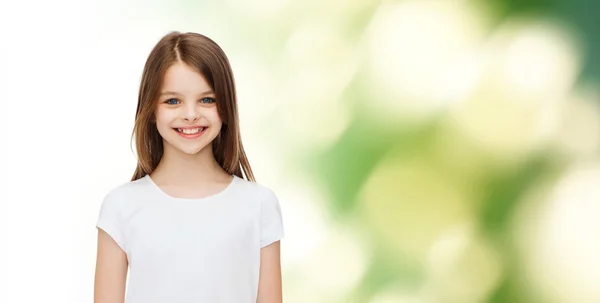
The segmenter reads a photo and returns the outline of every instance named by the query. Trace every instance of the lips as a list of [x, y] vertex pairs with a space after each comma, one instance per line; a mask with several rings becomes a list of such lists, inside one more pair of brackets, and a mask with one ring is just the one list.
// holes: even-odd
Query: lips
[[173, 128], [174, 132], [175, 131], [181, 136], [185, 138], [190, 139], [196, 138], [200, 136], [205, 132], [208, 127], [199, 126], [197, 127], [191, 127], [177, 128]]

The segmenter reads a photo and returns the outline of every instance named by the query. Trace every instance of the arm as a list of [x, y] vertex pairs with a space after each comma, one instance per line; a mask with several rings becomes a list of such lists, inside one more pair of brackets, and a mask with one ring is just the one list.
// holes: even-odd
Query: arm
[[123, 303], [125, 298], [125, 293], [126, 279], [128, 263], [126, 254], [106, 232], [98, 227], [98, 237], [97, 254], [94, 289], [94, 303]]
[[260, 268], [258, 292], [258, 296], [257, 303], [282, 303], [282, 283], [280, 259], [280, 241], [277, 241], [261, 249], [260, 258]]

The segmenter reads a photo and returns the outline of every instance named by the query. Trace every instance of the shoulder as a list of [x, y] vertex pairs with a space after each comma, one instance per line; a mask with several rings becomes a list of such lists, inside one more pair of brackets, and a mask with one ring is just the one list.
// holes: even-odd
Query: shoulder
[[134, 181], [130, 181], [119, 184], [110, 189], [104, 197], [102, 203], [104, 207], [116, 207], [121, 208], [131, 206], [137, 202], [142, 195], [147, 192], [148, 185], [145, 178], [141, 178]]
[[241, 194], [247, 197], [251, 197], [255, 199], [263, 202], [273, 200], [277, 201], [277, 197], [275, 193], [271, 188], [259, 183], [240, 178], [238, 176], [237, 181], [236, 191]]
[[[257, 210], [256, 214], [259, 221], [260, 229], [260, 247], [263, 248], [278, 240], [282, 239], [284, 231], [283, 230], [283, 216], [278, 198], [274, 191], [269, 187], [258, 183], [245, 180], [238, 180], [240, 191], [252, 196], [250, 203]], [[248, 201], [248, 199], [243, 200]]]

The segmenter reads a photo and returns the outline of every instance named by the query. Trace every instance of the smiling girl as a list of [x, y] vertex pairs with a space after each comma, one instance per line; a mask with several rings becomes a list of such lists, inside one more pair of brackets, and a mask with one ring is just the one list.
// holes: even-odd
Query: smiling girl
[[241, 141], [234, 80], [228, 59], [220, 47], [210, 39], [200, 34], [172, 32], [161, 39], [151, 52], [144, 67], [139, 93], [134, 130], [138, 161], [132, 180], [115, 187], [104, 197], [97, 222], [98, 238], [94, 293], [94, 303], [176, 303], [194, 302], [269, 303], [282, 302], [280, 255], [280, 240], [283, 236], [282, 219], [278, 199], [271, 189], [256, 183]]

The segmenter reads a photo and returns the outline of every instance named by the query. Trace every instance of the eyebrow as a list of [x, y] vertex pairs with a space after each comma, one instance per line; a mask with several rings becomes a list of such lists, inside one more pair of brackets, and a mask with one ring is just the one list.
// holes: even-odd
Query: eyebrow
[[[161, 92], [159, 96], [170, 95], [181, 95], [181, 94], [176, 92], [170, 91], [163, 91], [165, 92]], [[214, 92], [211, 90], [207, 91], [206, 91], [199, 94], [200, 96], [209, 95], [214, 95]]]

